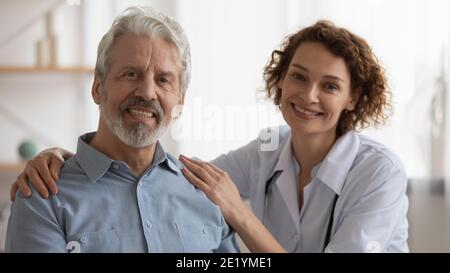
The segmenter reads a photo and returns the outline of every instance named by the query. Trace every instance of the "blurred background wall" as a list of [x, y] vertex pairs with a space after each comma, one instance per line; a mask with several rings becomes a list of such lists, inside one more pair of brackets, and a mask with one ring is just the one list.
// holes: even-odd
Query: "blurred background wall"
[[410, 244], [412, 251], [450, 251], [450, 202], [446, 193], [450, 190], [450, 76], [450, 3], [446, 0], [420, 0], [400, 1], [378, 0], [159, 0], [151, 1], [111, 0], [2, 0], [0, 6], [0, 250], [3, 245], [2, 227], [9, 211], [8, 188], [21, 166], [22, 160], [18, 152], [20, 145], [24, 154], [57, 145], [74, 151], [78, 135], [95, 130], [98, 120], [98, 111], [90, 96], [98, 42], [119, 12], [131, 5], [150, 5], [177, 19], [185, 29], [192, 48], [192, 81], [187, 94], [184, 114], [163, 141], [166, 149], [175, 155], [181, 153], [209, 160], [222, 153], [245, 144], [256, 136], [260, 128], [284, 123], [281, 116], [272, 104], [263, 99], [262, 70], [273, 50], [278, 47], [286, 35], [321, 19], [328, 19], [359, 34], [367, 40], [387, 71], [393, 95], [395, 112], [386, 126], [376, 130], [370, 129], [362, 132], [384, 143], [396, 152], [404, 162], [409, 178], [410, 212]]

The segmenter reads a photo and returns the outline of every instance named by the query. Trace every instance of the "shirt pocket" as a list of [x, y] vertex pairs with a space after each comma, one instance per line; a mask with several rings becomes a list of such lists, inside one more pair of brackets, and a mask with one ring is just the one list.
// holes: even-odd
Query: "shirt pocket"
[[92, 232], [85, 232], [76, 234], [68, 237], [67, 251], [71, 252], [92, 253], [114, 253], [120, 251], [120, 244], [119, 237], [115, 229], [111, 229], [107, 230]]
[[222, 228], [217, 226], [208, 225], [193, 223], [189, 223], [179, 221], [175, 222], [176, 226], [178, 232], [184, 252], [193, 253], [203, 253], [212, 252], [219, 247], [221, 242]]

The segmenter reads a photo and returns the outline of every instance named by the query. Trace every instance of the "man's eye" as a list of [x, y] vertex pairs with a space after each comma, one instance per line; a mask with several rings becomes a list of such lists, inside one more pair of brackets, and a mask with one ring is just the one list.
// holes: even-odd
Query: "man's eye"
[[137, 73], [136, 73], [132, 71], [127, 71], [124, 76], [131, 79], [136, 79], [137, 77]]
[[162, 84], [170, 84], [170, 81], [167, 79], [163, 77], [161, 77], [160, 79], [159, 77], [159, 82]]

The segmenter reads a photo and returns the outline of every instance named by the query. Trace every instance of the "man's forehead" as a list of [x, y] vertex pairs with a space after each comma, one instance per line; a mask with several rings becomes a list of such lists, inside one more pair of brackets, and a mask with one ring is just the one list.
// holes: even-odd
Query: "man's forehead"
[[149, 38], [148, 36], [142, 35], [127, 34], [119, 37], [114, 41], [111, 58], [112, 63], [115, 63], [120, 66], [135, 66], [144, 65], [142, 66], [153, 65], [165, 70], [179, 70], [179, 56], [177, 48], [172, 43], [160, 38]]

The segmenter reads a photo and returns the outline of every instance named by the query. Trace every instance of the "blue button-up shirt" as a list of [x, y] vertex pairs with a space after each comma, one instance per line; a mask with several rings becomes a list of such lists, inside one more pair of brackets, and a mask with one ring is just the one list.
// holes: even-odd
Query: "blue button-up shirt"
[[33, 187], [33, 196], [27, 200], [19, 191], [12, 206], [7, 233], [6, 252], [67, 252], [67, 250], [85, 252], [237, 252], [238, 248], [232, 232], [224, 220], [219, 208], [210, 201], [205, 195], [186, 180], [180, 171], [182, 166], [180, 162], [164, 152], [160, 144], [156, 146], [153, 164], [139, 177], [134, 176], [125, 162], [113, 160], [87, 144], [95, 133], [91, 133], [80, 137], [76, 155], [68, 160], [63, 166], [58, 183], [59, 194], [43, 200]]
[[[325, 247], [325, 252], [407, 252], [408, 225], [407, 218], [408, 200], [406, 194], [407, 178], [401, 161], [383, 145], [369, 138], [351, 131], [340, 137], [323, 160], [311, 170], [311, 181], [304, 189], [304, 197], [303, 208], [299, 210], [298, 198], [299, 194], [298, 175], [301, 166], [296, 165], [291, 144], [291, 131], [289, 127], [283, 126], [263, 132], [260, 137], [241, 148], [219, 157], [211, 162], [228, 173], [237, 186], [242, 197], [249, 200], [254, 212], [284, 248], [291, 252], [322, 252]], [[335, 207], [330, 242], [325, 246], [325, 238], [336, 194], [338, 198]]]

